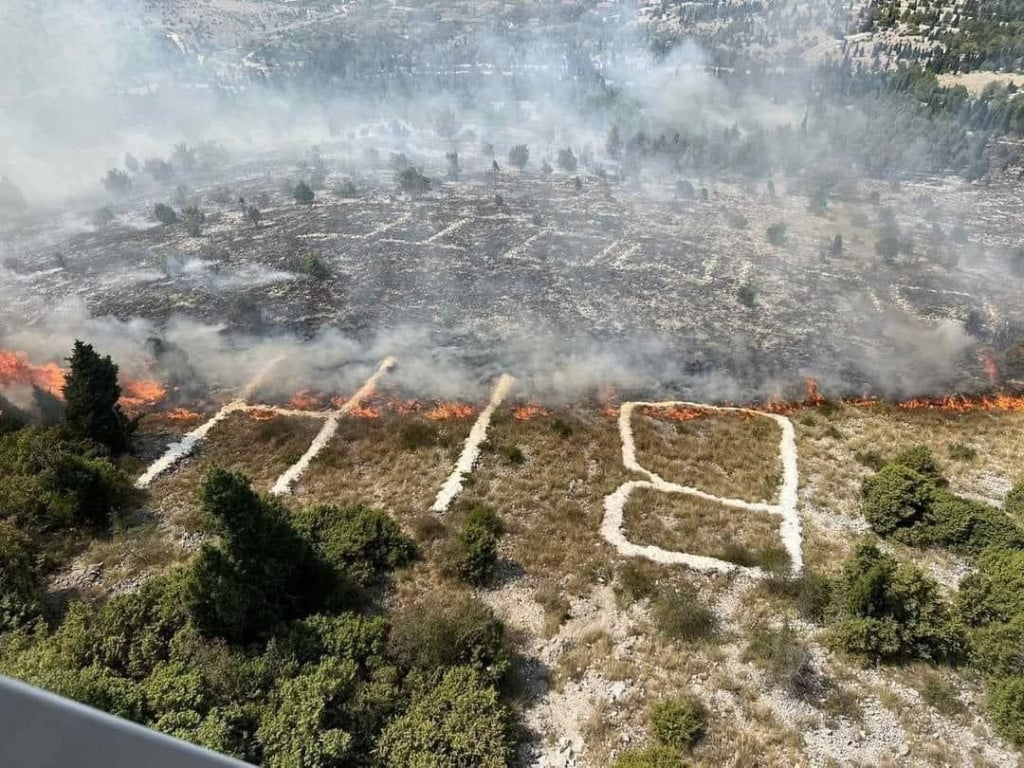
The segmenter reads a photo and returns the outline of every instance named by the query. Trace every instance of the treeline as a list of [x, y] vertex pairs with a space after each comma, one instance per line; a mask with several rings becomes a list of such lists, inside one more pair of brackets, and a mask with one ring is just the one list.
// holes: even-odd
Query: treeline
[[911, 37], [919, 35], [933, 44], [922, 48], [905, 46], [902, 53], [926, 63], [929, 69], [937, 73], [950, 72], [954, 73], [978, 70], [1020, 71], [1024, 63], [1024, 2], [1018, 0], [969, 0], [953, 5], [932, 0], [904, 3], [897, 0], [875, 0], [864, 9], [861, 27], [864, 31], [888, 30], [902, 24], [905, 32]]

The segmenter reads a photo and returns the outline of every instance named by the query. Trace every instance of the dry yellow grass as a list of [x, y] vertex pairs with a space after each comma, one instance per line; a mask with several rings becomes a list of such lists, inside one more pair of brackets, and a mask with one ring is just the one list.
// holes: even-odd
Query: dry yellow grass
[[[377, 419], [345, 418], [341, 420], [336, 436], [313, 462], [295, 487], [292, 503], [298, 506], [320, 503], [334, 504], [365, 503], [379, 507], [407, 523], [427, 512], [444, 480], [452, 469], [475, 417], [429, 422], [414, 417], [387, 415]], [[403, 436], [403, 428], [415, 419], [435, 429], [429, 444], [413, 447]]]
[[779, 536], [780, 517], [766, 513], [733, 509], [701, 498], [678, 494], [669, 494], [647, 489], [639, 489], [632, 494], [624, 509], [624, 526], [629, 540], [637, 544], [658, 546], [663, 549], [715, 557], [746, 565], [758, 565], [768, 558], [783, 562], [788, 561]]
[[300, 417], [276, 417], [264, 421], [253, 419], [241, 412], [231, 415], [211, 431], [206, 440], [199, 444], [195, 453], [169, 472], [156, 480], [151, 487], [152, 509], [168, 521], [188, 527], [202, 524], [197, 517], [197, 491], [210, 468], [217, 465], [245, 473], [260, 492], [268, 490], [276, 478], [302, 454], [320, 427], [320, 420]]
[[[572, 592], [583, 595], [599, 577], [609, 581], [616, 554], [599, 535], [604, 497], [629, 477], [621, 465], [621, 448], [615, 420], [595, 412], [567, 408], [523, 421], [513, 419], [507, 407], [496, 412], [486, 448], [458, 504], [488, 503], [500, 514], [508, 527], [512, 558], [531, 578], [560, 580]], [[511, 448], [519, 448], [524, 460], [519, 464], [510, 458]], [[569, 428], [560, 434], [553, 426], [556, 422]]]
[[707, 416], [685, 421], [674, 421], [658, 418], [656, 409], [649, 416], [635, 411], [632, 424], [638, 462], [667, 481], [698, 488], [714, 495], [754, 501], [773, 501], [781, 480], [781, 459], [779, 455], [780, 428], [768, 418], [728, 412], [718, 413], [709, 411]]

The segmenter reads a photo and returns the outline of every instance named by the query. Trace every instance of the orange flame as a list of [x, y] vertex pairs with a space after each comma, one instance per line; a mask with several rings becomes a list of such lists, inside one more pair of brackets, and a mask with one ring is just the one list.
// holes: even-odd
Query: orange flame
[[380, 417], [381, 413], [379, 408], [372, 406], [357, 406], [346, 412], [346, 415], [356, 418], [367, 419], [376, 419]]
[[518, 420], [527, 420], [535, 416], [545, 416], [550, 415], [551, 411], [536, 403], [530, 402], [515, 408], [513, 411], [514, 418]]
[[248, 410], [248, 414], [253, 420], [260, 421], [268, 421], [274, 419], [277, 415], [273, 410], [257, 408], [255, 409]]
[[154, 404], [163, 400], [167, 393], [166, 387], [154, 380], [131, 380], [122, 384], [122, 394], [118, 402], [123, 406], [129, 408], [138, 408]]
[[303, 389], [291, 396], [289, 402], [292, 407], [301, 410], [315, 410], [321, 405], [321, 398], [308, 389]]
[[474, 407], [468, 403], [450, 402], [442, 402], [427, 411], [424, 415], [428, 420], [438, 421], [452, 419], [463, 419], [472, 416], [474, 412]]
[[163, 414], [166, 419], [177, 421], [192, 421], [202, 419], [202, 414], [183, 408], [175, 408]]
[[37, 386], [58, 397], [63, 397], [63, 388], [66, 376], [66, 371], [55, 363], [48, 363], [41, 365], [33, 365], [29, 361], [26, 353], [19, 351], [8, 351], [0, 350], [0, 386], [9, 386], [13, 384], [32, 385]]
[[824, 403], [826, 399], [821, 393], [818, 386], [817, 380], [813, 378], [808, 378], [805, 383], [805, 394], [804, 403], [810, 405], [818, 405]]
[[705, 409], [681, 406], [670, 406], [662, 408], [648, 407], [641, 409], [642, 414], [649, 417], [681, 422], [688, 421], [708, 415], [709, 411]]
[[419, 411], [423, 406], [422, 401], [414, 399], [412, 400], [394, 400], [388, 402], [388, 407], [396, 413], [400, 415], [408, 415]]

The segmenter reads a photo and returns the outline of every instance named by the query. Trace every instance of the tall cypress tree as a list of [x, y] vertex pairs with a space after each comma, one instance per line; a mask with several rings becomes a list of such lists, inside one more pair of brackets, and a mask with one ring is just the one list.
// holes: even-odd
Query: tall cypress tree
[[130, 437], [136, 426], [135, 422], [126, 417], [117, 403], [122, 393], [117, 380], [118, 369], [109, 356], [101, 357], [91, 346], [76, 339], [71, 357], [67, 359], [70, 364], [70, 370], [63, 388], [65, 402], [62, 426], [71, 437], [90, 439], [108, 447], [114, 455], [128, 450]]

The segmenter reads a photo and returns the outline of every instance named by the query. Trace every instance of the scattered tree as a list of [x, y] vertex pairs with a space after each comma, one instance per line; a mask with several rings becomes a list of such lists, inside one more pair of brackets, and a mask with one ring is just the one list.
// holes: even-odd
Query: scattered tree
[[107, 173], [103, 180], [103, 184], [106, 190], [114, 195], [124, 196], [128, 194], [131, 188], [131, 180], [127, 173], [118, 169], [110, 169]]
[[205, 223], [206, 217], [202, 210], [194, 205], [190, 205], [183, 208], [181, 217], [189, 236], [194, 237], [199, 237], [202, 233], [202, 228]]
[[297, 203], [307, 205], [313, 203], [315, 195], [312, 188], [303, 181], [299, 181], [293, 189], [293, 197]]
[[556, 166], [562, 171], [568, 173], [575, 173], [578, 164], [577, 160], [573, 153], [571, 148], [565, 148], [558, 151], [556, 158]]
[[262, 215], [260, 210], [255, 204], [251, 204], [245, 207], [245, 217], [252, 223], [254, 227], [258, 227]]
[[527, 145], [523, 144], [518, 144], [513, 146], [509, 152], [508, 158], [510, 164], [521, 172], [528, 163], [530, 154]]
[[419, 169], [410, 167], [400, 173], [399, 178], [399, 188], [404, 192], [411, 194], [422, 194], [429, 191], [432, 183], [431, 179], [423, 174]]
[[781, 247], [786, 244], [787, 236], [787, 224], [778, 222], [769, 226], [766, 231], [766, 237], [769, 243], [774, 246]]
[[448, 166], [447, 171], [447, 177], [451, 180], [457, 180], [460, 175], [460, 170], [458, 153], [454, 151], [446, 153], [445, 155]]
[[131, 436], [138, 424], [124, 415], [118, 403], [121, 393], [117, 378], [118, 369], [109, 356], [101, 357], [91, 345], [76, 340], [69, 361], [69, 369], [63, 388], [64, 401], [63, 428], [68, 435], [74, 438], [88, 439], [105, 446], [115, 455], [129, 450]]
[[163, 203], [157, 203], [153, 209], [153, 217], [164, 226], [168, 226], [176, 223], [178, 219], [174, 210], [169, 206]]

